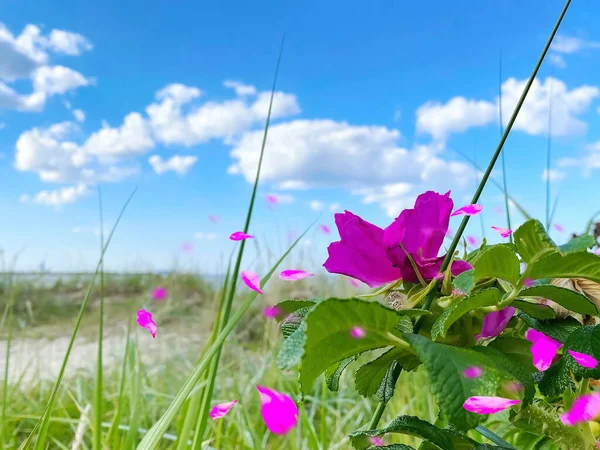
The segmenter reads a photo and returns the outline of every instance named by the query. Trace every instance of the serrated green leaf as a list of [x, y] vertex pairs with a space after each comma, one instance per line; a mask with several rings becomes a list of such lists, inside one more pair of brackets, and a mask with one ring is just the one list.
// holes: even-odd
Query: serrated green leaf
[[600, 257], [592, 253], [577, 252], [564, 255], [557, 253], [545, 256], [528, 267], [525, 276], [531, 279], [550, 278], [583, 278], [600, 283]]
[[309, 308], [322, 301], [326, 298], [315, 298], [313, 299], [287, 299], [283, 301], [276, 304], [277, 312], [275, 319], [279, 322], [286, 318], [289, 315], [301, 309]]
[[590, 235], [586, 234], [587, 235], [582, 235], [570, 240], [570, 241], [563, 245], [559, 246], [560, 250], [563, 254], [579, 252], [586, 252], [590, 248], [596, 245], [596, 241], [594, 237]]
[[358, 369], [355, 374], [355, 386], [358, 393], [365, 397], [369, 397], [373, 395], [377, 392], [385, 378], [389, 368], [392, 366], [392, 363], [397, 362], [408, 370], [414, 369], [420, 362], [414, 354], [405, 349], [396, 347], [387, 351], [375, 359], [365, 364]]
[[[399, 319], [396, 311], [376, 302], [369, 302], [358, 299], [328, 299], [316, 305], [305, 320], [307, 326], [299, 379], [302, 393], [306, 393], [311, 387], [315, 379], [335, 362], [367, 351], [389, 346], [397, 346], [400, 341], [401, 333], [396, 329]], [[353, 327], [361, 327], [365, 333], [364, 337], [356, 339], [351, 337], [350, 332]]]
[[304, 351], [304, 347], [306, 340], [306, 335], [307, 325], [305, 320], [299, 324], [297, 329], [283, 342], [278, 354], [277, 365], [281, 370], [286, 370], [294, 368], [300, 364]]
[[312, 306], [308, 307], [303, 307], [293, 312], [284, 318], [280, 324], [280, 326], [284, 339], [286, 339], [292, 335], [298, 328], [305, 318], [310, 312], [312, 308]]
[[[440, 409], [440, 417], [449, 422], [461, 430], [467, 430], [475, 427], [487, 417], [466, 411], [463, 406], [465, 400], [472, 396], [495, 396], [503, 384], [514, 380], [513, 375], [502, 370], [488, 356], [470, 349], [466, 349], [432, 342], [423, 336], [412, 334], [408, 334], [404, 336], [422, 362], [429, 377], [431, 388]], [[483, 368], [483, 374], [477, 378], [467, 378], [463, 376], [463, 372], [466, 368], [477, 366]]]
[[418, 437], [434, 444], [443, 449], [452, 450], [450, 439], [445, 431], [426, 421], [414, 416], [399, 416], [390, 423], [387, 427], [377, 430], [358, 431], [349, 435], [352, 446], [356, 449], [361, 450], [370, 448], [371, 444], [368, 437], [377, 437], [385, 434], [394, 433]]
[[433, 325], [431, 331], [432, 340], [436, 340], [440, 337], [445, 337], [450, 326], [462, 317], [477, 308], [496, 305], [500, 302], [501, 294], [499, 290], [491, 288], [476, 293], [468, 297], [462, 298], [445, 310], [438, 318]]
[[418, 317], [426, 315], [431, 315], [432, 313], [428, 310], [412, 308], [413, 309], [406, 309], [396, 310], [396, 313], [400, 316], [402, 316], [410, 318]]
[[554, 319], [556, 315], [553, 309], [546, 305], [541, 304], [527, 301], [523, 300], [514, 300], [510, 306], [514, 307], [527, 314], [534, 318], [542, 320]]
[[552, 239], [548, 235], [542, 224], [537, 220], [533, 219], [526, 222], [517, 229], [513, 235], [515, 245], [519, 254], [525, 262], [529, 263], [547, 254], [555, 253], [559, 254], [559, 249]]
[[542, 285], [529, 288], [521, 289], [519, 296], [522, 297], [539, 297], [551, 300], [569, 310], [581, 314], [594, 315], [598, 315], [598, 310], [594, 302], [585, 296], [575, 291], [557, 286], [551, 285]]
[[583, 326], [571, 333], [565, 343], [563, 351], [564, 369], [571, 372], [575, 375], [587, 378], [597, 379], [600, 378], [600, 367], [592, 369], [581, 366], [575, 360], [567, 351], [570, 350], [592, 356], [598, 360], [600, 359], [600, 326]]
[[404, 444], [391, 444], [391, 445], [380, 447], [382, 446], [373, 446], [368, 450], [414, 450], [414, 448]]
[[488, 347], [497, 349], [511, 358], [520, 362], [523, 368], [530, 373], [537, 372], [537, 370], [533, 365], [531, 350], [532, 343], [525, 339], [507, 336], [499, 336], [489, 343]]
[[474, 264], [474, 282], [487, 278], [497, 278], [508, 281], [513, 284], [517, 283], [520, 277], [520, 265], [519, 260], [515, 252], [510, 246], [503, 244], [490, 246], [483, 250]]
[[546, 396], [552, 398], [562, 396], [564, 391], [572, 387], [572, 381], [564, 364], [564, 361], [561, 357], [561, 360], [539, 375], [538, 387], [541, 393]]
[[533, 328], [562, 343], [565, 343], [571, 333], [580, 328], [581, 324], [574, 319], [571, 318], [541, 321], [533, 318], [525, 313], [518, 313], [518, 317], [526, 323], [529, 327]]
[[468, 270], [463, 272], [456, 277], [453, 282], [454, 288], [464, 294], [469, 294], [472, 290], [475, 284], [473, 270]]
[[339, 384], [340, 378], [345, 370], [352, 362], [356, 361], [357, 357], [353, 356], [345, 359], [337, 363], [332, 366], [325, 372], [326, 380], [326, 384], [329, 390], [336, 393], [339, 389]]

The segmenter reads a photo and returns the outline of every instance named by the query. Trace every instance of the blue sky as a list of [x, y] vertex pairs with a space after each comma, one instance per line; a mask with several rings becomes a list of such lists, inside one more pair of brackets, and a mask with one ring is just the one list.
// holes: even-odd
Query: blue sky
[[[157, 270], [177, 266], [217, 273], [232, 245], [226, 237], [243, 226], [280, 39], [287, 35], [275, 102], [275, 112], [252, 231], [277, 253], [291, 230], [298, 233], [322, 213], [320, 222], [333, 227], [333, 212], [348, 209], [384, 227], [423, 190], [452, 190], [457, 207], [468, 202], [478, 174], [457, 152], [486, 164], [498, 141], [498, 65], [503, 53], [502, 95], [504, 117], [507, 121], [562, 6], [561, 1], [464, 2], [459, 6], [440, 1], [416, 2], [283, 2], [208, 4], [187, 1], [63, 2], [61, 6], [23, 0], [2, 11], [0, 33], [0, 246], [9, 260], [20, 250], [17, 269], [35, 269], [42, 261], [51, 270], [85, 270], [93, 268], [98, 255], [98, 185], [102, 189], [108, 229], [131, 191], [139, 188], [110, 248], [106, 267], [113, 270]], [[600, 206], [597, 195], [600, 160], [600, 93], [597, 74], [600, 67], [600, 36], [593, 21], [600, 11], [595, 1], [574, 2], [505, 148], [509, 191], [535, 216], [544, 220], [545, 184], [542, 178], [545, 166], [549, 97], [552, 101], [553, 196], [559, 196], [556, 220], [569, 231], [578, 231]], [[505, 226], [505, 217], [493, 211], [502, 204], [500, 192], [490, 184], [483, 194], [485, 235], [495, 241], [490, 225]], [[318, 265], [325, 260], [327, 243], [337, 238], [315, 229], [306, 245]], [[265, 196], [273, 192], [282, 200], [275, 210], [268, 209]], [[482, 238], [481, 221], [473, 219], [467, 233]], [[195, 244], [192, 254], [179, 251], [184, 240]], [[552, 231], [557, 241], [564, 241], [569, 234]], [[209, 214], [221, 217], [217, 224], [208, 220]], [[494, 178], [502, 179], [499, 165]]]

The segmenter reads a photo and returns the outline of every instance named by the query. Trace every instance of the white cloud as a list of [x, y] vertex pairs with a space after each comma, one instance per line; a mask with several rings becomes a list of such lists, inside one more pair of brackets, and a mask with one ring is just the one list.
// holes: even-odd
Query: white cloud
[[550, 63], [557, 67], [563, 69], [561, 68], [566, 68], [567, 65], [565, 59], [559, 54], [551, 53], [549, 56]]
[[42, 110], [47, 98], [45, 93], [41, 92], [35, 92], [31, 94], [25, 95], [18, 94], [16, 91], [7, 85], [0, 81], [0, 109], [10, 109], [20, 111], [33, 111], [37, 112]]
[[9, 81], [28, 77], [36, 67], [47, 62], [49, 56], [40, 47], [39, 43], [40, 29], [32, 25], [27, 25], [19, 36], [14, 36], [4, 24], [0, 23], [0, 78]]
[[295, 198], [292, 195], [288, 194], [272, 193], [270, 193], [266, 195], [272, 196], [276, 198], [278, 204], [292, 204], [295, 202]]
[[154, 155], [149, 158], [149, 162], [156, 174], [160, 175], [171, 170], [179, 175], [185, 175], [197, 161], [199, 159], [194, 156], [184, 156], [176, 155], [164, 161], [159, 155]]
[[86, 117], [86, 115], [84, 111], [80, 109], [75, 109], [72, 111], [73, 115], [78, 122], [84, 122]]
[[549, 180], [552, 181], [560, 181], [565, 179], [566, 175], [564, 171], [556, 169], [549, 169], [551, 170], [544, 169], [543, 173], [542, 174], [542, 180], [545, 181]]
[[314, 200], [309, 202], [309, 207], [314, 211], [320, 211], [324, 210], [325, 206], [325, 205], [322, 201], [316, 200]]
[[577, 167], [581, 169], [583, 176], [587, 178], [591, 176], [593, 170], [600, 169], [600, 141], [591, 144], [586, 147], [584, 154], [579, 157], [571, 157], [563, 158], [557, 161], [558, 167], [565, 168]]
[[238, 81], [227, 80], [223, 82], [223, 86], [227, 88], [234, 89], [236, 95], [241, 96], [256, 95], [257, 91], [255, 87], [251, 85], [246, 85]]
[[600, 42], [575, 37], [573, 36], [559, 35], [555, 37], [555, 38], [551, 47], [552, 50], [559, 53], [570, 54], [576, 53], [584, 49], [589, 48], [600, 48]]
[[93, 80], [87, 78], [80, 73], [64, 66], [56, 65], [58, 66], [43, 66], [35, 70], [32, 77], [34, 90], [36, 92], [41, 92], [50, 95], [63, 94], [68, 91], [91, 84]]
[[81, 34], [63, 30], [54, 29], [51, 32], [46, 42], [47, 46], [57, 53], [61, 53], [73, 56], [78, 56], [84, 51], [90, 51], [93, 47], [91, 43]]
[[329, 210], [332, 212], [338, 212], [340, 209], [340, 204], [336, 203], [334, 203], [329, 205]]
[[194, 234], [194, 238], [201, 240], [213, 240], [217, 238], [218, 237], [218, 233], [212, 232], [198, 232]]
[[54, 190], [43, 190], [31, 197], [25, 194], [20, 197], [21, 202], [28, 203], [34, 203], [43, 205], [59, 207], [63, 205], [73, 203], [87, 196], [90, 192], [88, 188], [85, 184], [82, 183], [78, 185], [65, 187]]

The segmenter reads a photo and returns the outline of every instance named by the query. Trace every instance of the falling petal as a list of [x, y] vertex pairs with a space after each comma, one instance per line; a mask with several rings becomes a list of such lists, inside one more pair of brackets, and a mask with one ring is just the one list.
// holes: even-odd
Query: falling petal
[[473, 236], [467, 236], [467, 241], [470, 245], [475, 246], [477, 246], [478, 243], [477, 239]]
[[152, 294], [152, 298], [157, 301], [161, 301], [165, 299], [167, 296], [167, 289], [163, 287], [157, 287], [153, 290]]
[[600, 248], [599, 248], [593, 252], [595, 253], [593, 254], [600, 255]]
[[211, 410], [209, 414], [210, 418], [214, 420], [222, 418], [226, 415], [229, 411], [239, 400], [233, 400], [233, 401], [225, 403], [218, 404], [214, 406]]
[[512, 318], [516, 309], [513, 307], [506, 307], [501, 310], [489, 312], [484, 316], [482, 330], [480, 334], [476, 335], [476, 339], [496, 337], [503, 332], [511, 318]]
[[215, 223], [219, 221], [221, 219], [217, 216], [213, 215], [209, 215], [208, 217], [211, 222]]
[[576, 352], [568, 349], [568, 353], [574, 358], [577, 363], [583, 367], [588, 368], [596, 368], [599, 362], [593, 357], [589, 355], [582, 353]]
[[534, 284], [534, 280], [528, 278], [524, 280], [524, 286], [527, 287], [532, 287]]
[[259, 393], [261, 401], [261, 414], [267, 428], [271, 433], [281, 435], [285, 434], [297, 425], [298, 417], [298, 408], [289, 396], [279, 392], [257, 385], [256, 387]]
[[320, 225], [320, 228], [322, 232], [326, 234], [330, 234], [331, 232], [330, 228], [326, 225]]
[[181, 248], [182, 252], [187, 253], [191, 253], [193, 250], [194, 249], [193, 244], [187, 241], [185, 241], [181, 244]]
[[564, 227], [559, 224], [553, 224], [553, 228], [557, 231], [561, 233], [565, 231]]
[[504, 213], [504, 209], [498, 206], [497, 206], [493, 208], [495, 209], [494, 210], [496, 214], [501, 215]]
[[512, 233], [512, 230], [504, 228], [493, 226], [491, 226], [492, 229], [500, 234], [501, 236], [505, 238], [509, 237]]
[[354, 287], [358, 287], [360, 286], [360, 282], [357, 280], [353, 278], [350, 278], [349, 281], [350, 285]]
[[471, 412], [484, 415], [497, 413], [517, 404], [520, 403], [520, 400], [510, 399], [499, 397], [475, 396], [467, 399], [463, 405], [464, 409]]
[[249, 271], [242, 271], [241, 276], [244, 283], [251, 289], [255, 291], [260, 294], [264, 294], [263, 293], [260, 288], [260, 279], [258, 275], [253, 272]]
[[278, 197], [274, 194], [267, 194], [266, 197], [267, 203], [274, 205], [278, 204], [279, 202], [279, 201]]
[[469, 204], [458, 209], [451, 214], [451, 216], [464, 215], [473, 216], [478, 214], [482, 211], [483, 207], [482, 205], [476, 204]]
[[473, 366], [468, 368], [463, 371], [463, 376], [466, 378], [476, 378], [480, 377], [483, 373], [483, 369], [482, 368], [477, 366]]
[[350, 334], [353, 338], [358, 339], [365, 337], [366, 333], [366, 332], [363, 328], [356, 326], [350, 330]]
[[531, 347], [531, 351], [533, 358], [533, 365], [541, 372], [547, 370], [552, 364], [558, 350], [562, 345], [561, 343], [549, 337], [544, 334], [533, 329], [529, 329], [525, 335], [526, 339], [533, 343]]
[[301, 279], [309, 277], [314, 276], [314, 274], [301, 270], [285, 270], [280, 273], [280, 278], [283, 280], [290, 281], [301, 280]]
[[230, 240], [235, 241], [240, 241], [246, 239], [253, 238], [254, 236], [247, 234], [242, 231], [237, 231], [239, 232], [235, 232], [230, 235]]
[[378, 447], [384, 446], [384, 442], [382, 437], [372, 436], [368, 438], [368, 440], [371, 445]]
[[144, 328], [150, 332], [153, 338], [155, 338], [157, 331], [157, 327], [152, 318], [152, 314], [143, 309], [137, 311], [137, 321], [138, 325]]
[[580, 422], [585, 422], [593, 420], [600, 414], [600, 392], [595, 392], [595, 393], [579, 396], [573, 403], [569, 411], [560, 415], [560, 418], [563, 423], [568, 426], [573, 426]]
[[265, 317], [270, 318], [274, 318], [278, 316], [281, 312], [280, 308], [276, 306], [270, 306], [265, 308], [263, 312], [264, 312]]

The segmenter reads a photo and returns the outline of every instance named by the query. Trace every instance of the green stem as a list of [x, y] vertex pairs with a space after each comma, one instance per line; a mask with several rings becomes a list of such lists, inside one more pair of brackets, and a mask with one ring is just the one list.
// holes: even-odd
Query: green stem
[[[536, 76], [566, 13], [572, 0], [567, 0], [563, 9], [550, 35], [538, 60], [510, 119], [497, 147], [474, 195], [471, 203], [477, 203], [495, 165], [497, 160], [502, 152], [503, 146], [507, 139]], [[449, 265], [467, 225], [470, 217], [465, 215], [450, 245], [441, 267], [440, 272], [445, 272]], [[373, 429], [377, 427], [379, 421], [385, 410], [387, 402], [382, 402], [378, 405], [370, 424], [370, 428]], [[437, 290], [435, 287], [428, 295], [423, 309], [429, 309], [437, 294]], [[415, 322], [414, 333], [416, 334], [419, 332], [423, 322], [423, 317], [421, 317]], [[396, 382], [401, 372], [401, 368], [394, 382]], [[437, 279], [436, 286], [440, 283]]]
[[[104, 317], [104, 262], [102, 261], [100, 269], [100, 300], [98, 330], [98, 341], [97, 354], [96, 375], [95, 398], [94, 416], [93, 439], [93, 450], [102, 450], [102, 411], [103, 389], [103, 339]], [[104, 234], [102, 196], [100, 187], [98, 187], [99, 210], [100, 216], [100, 249], [102, 254], [104, 246]]]
[[482, 425], [478, 425], [475, 429], [476, 431], [500, 447], [514, 450], [518, 450], [516, 448], [507, 442], [499, 436], [493, 432]]

